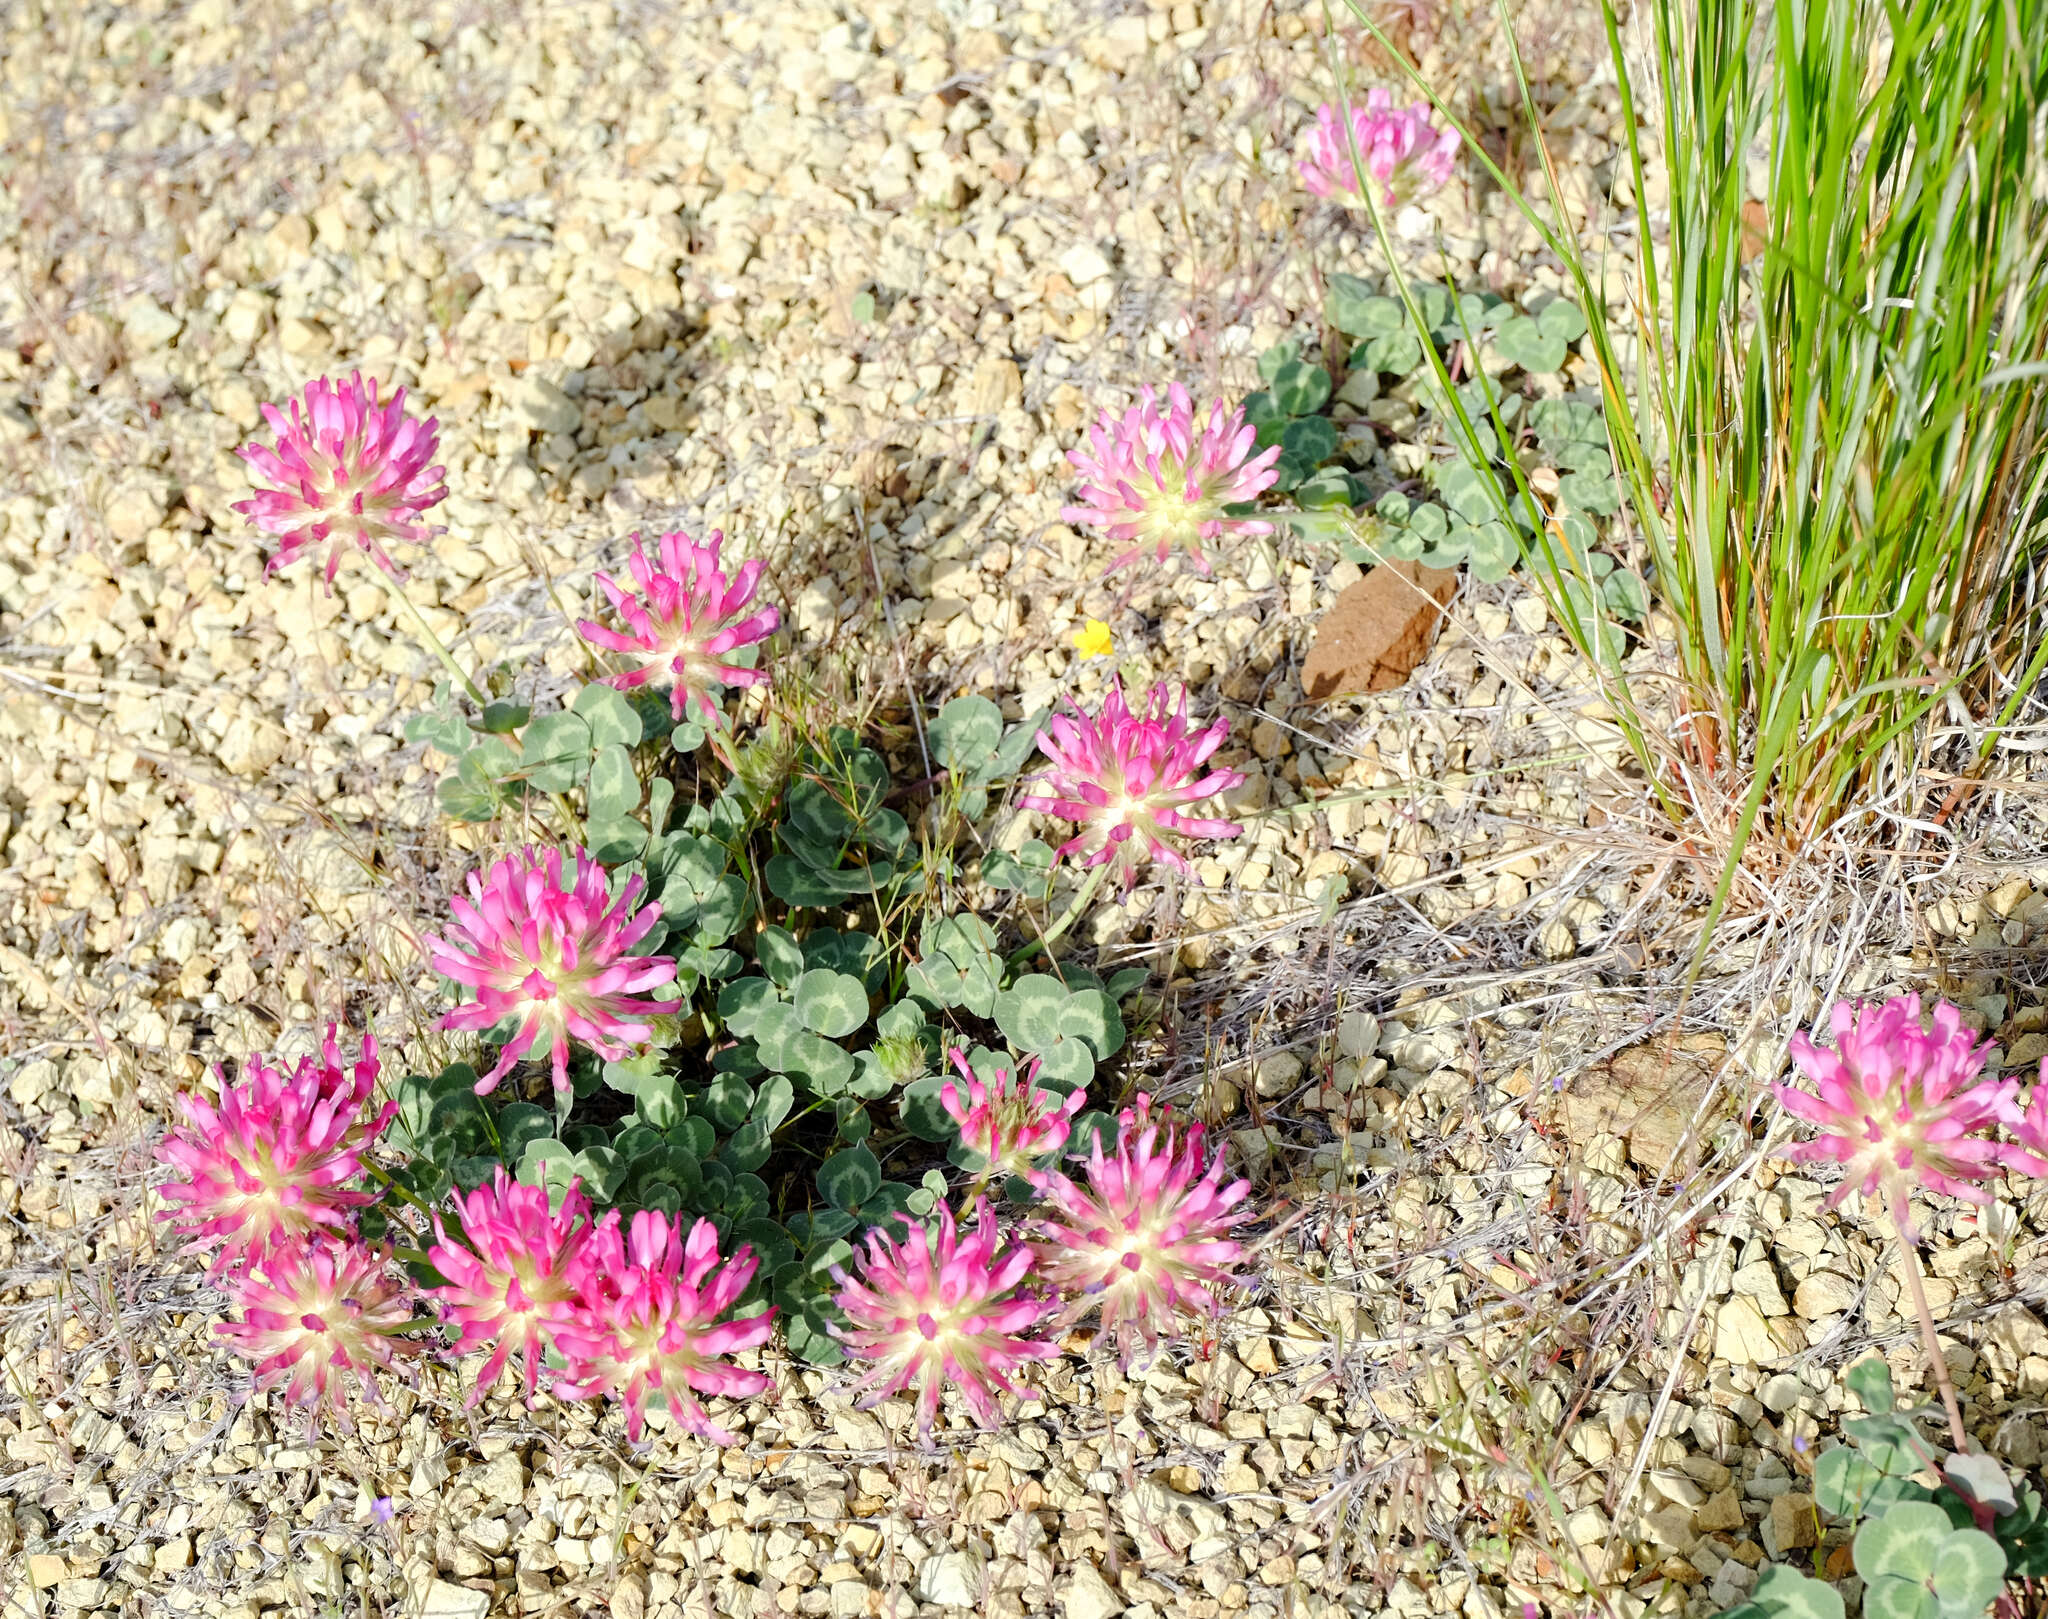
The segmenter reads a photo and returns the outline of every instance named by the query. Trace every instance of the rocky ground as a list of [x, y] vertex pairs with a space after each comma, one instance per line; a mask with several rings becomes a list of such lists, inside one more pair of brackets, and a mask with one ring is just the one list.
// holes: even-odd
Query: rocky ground
[[[2048, 1048], [2048, 1006], [2034, 984], [2048, 891], [2025, 753], [1939, 837], [1902, 834], [1890, 863], [1831, 847], [1742, 888], [1707, 975], [1681, 993], [1707, 858], [1646, 812], [1594, 679], [1527, 588], [1466, 584], [1431, 661], [1398, 692], [1311, 705], [1297, 679], [1312, 622], [1357, 570], [1285, 534], [1222, 555], [1216, 576], [1123, 574], [1058, 516], [1083, 421], [1155, 378], [1241, 395], [1260, 350], [1314, 324], [1324, 274], [1374, 272], [1373, 253], [1293, 183], [1290, 159], [1329, 73], [1320, 5], [755, 7], [26, 3], [6, 8], [0, 126], [0, 1082], [1, 1613], [271, 1615], [1063, 1613], [1074, 1619], [1515, 1611], [1716, 1612], [1781, 1554], [1847, 1567], [1816, 1534], [1801, 1478], [1849, 1400], [1837, 1372], [1874, 1346], [1920, 1381], [1883, 1230], [1771, 1159], [1787, 1125], [1755, 1100], [1790, 1031], [1837, 992], [1940, 987], [2031, 1068]], [[259, 403], [351, 366], [405, 386], [442, 421], [449, 524], [408, 589], [442, 634], [544, 697], [578, 666], [563, 620], [633, 529], [722, 527], [772, 567], [804, 678], [932, 695], [984, 688], [1013, 713], [1110, 676], [1181, 678], [1233, 719], [1246, 837], [1216, 850], [1184, 893], [1145, 887], [1089, 919], [1098, 946], [1158, 967], [1167, 1017], [1132, 1069], [1219, 1121], [1275, 1211], [1256, 1296], [1209, 1342], [1133, 1377], [1077, 1352], [993, 1436], [952, 1425], [920, 1447], [903, 1401], [858, 1414], [833, 1378], [767, 1357], [785, 1396], [729, 1413], [744, 1442], [722, 1452], [660, 1427], [636, 1450], [615, 1413], [492, 1398], [472, 1414], [440, 1374], [353, 1436], [306, 1440], [211, 1341], [222, 1299], [155, 1243], [143, 1184], [171, 1094], [217, 1059], [303, 1045], [334, 1017], [425, 1063], [430, 989], [411, 941], [470, 859], [432, 814], [429, 764], [399, 731], [433, 677], [370, 584], [263, 578], [261, 552], [231, 510]], [[1988, 1210], [1932, 1209], [1932, 1290], [1975, 1427], [2014, 1462], [2039, 1460], [2048, 1370], [2040, 1262], [2048, 1199], [2015, 1182]], [[1570, 204], [1609, 230], [1615, 98], [1593, 15], [1537, 5], [1520, 19]], [[1562, 284], [1506, 201], [1463, 175], [1401, 228], [1413, 267], [1516, 297]], [[1526, 157], [1489, 16], [1420, 1], [1387, 12], [1392, 37], [1514, 162]], [[1366, 422], [1397, 466], [1414, 405], [1390, 398]], [[1115, 658], [1083, 664], [1068, 639], [1088, 616], [1112, 624]], [[1367, 78], [1391, 77], [1379, 49], [1345, 45]]]

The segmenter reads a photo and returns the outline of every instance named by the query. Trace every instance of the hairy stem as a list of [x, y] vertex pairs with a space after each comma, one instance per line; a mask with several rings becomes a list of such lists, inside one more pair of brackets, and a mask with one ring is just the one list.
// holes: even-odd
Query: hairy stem
[[379, 566], [372, 570], [391, 596], [403, 615], [409, 620], [422, 645], [437, 658], [479, 707], [486, 705], [488, 699], [468, 674], [463, 670], [404, 590], [402, 582]]
[[1953, 1444], [1959, 1455], [1969, 1453], [1968, 1437], [1951, 1377], [1939, 1345], [1937, 1330], [1927, 1299], [1916, 1244], [1913, 1239], [1907, 1195], [1902, 1189], [1892, 1194], [1890, 1209], [1898, 1235], [1908, 1284], [1930, 1366], [1946, 1412]]
[[1025, 945], [1010, 958], [1009, 966], [1015, 967], [1042, 949], [1049, 954], [1052, 946], [1079, 918], [1093, 900], [1113, 861], [1106, 860], [1092, 869], [1082, 887], [1066, 910], [1039, 938]]

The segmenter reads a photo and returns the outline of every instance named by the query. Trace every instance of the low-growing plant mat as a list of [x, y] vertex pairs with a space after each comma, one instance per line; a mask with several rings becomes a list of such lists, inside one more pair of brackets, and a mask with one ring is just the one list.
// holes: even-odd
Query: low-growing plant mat
[[[1319, 6], [785, 9], [139, 6], [8, 11], [0, 200], [0, 832], [0, 1368], [0, 1612], [15, 1614], [987, 1614], [1150, 1615], [1719, 1611], [1781, 1554], [1840, 1578], [1842, 1531], [1815, 1523], [1805, 1477], [1852, 1402], [1839, 1370], [1874, 1346], [1905, 1390], [1926, 1387], [1885, 1230], [1772, 1156], [1791, 1130], [1765, 1091], [1789, 1035], [1838, 995], [1938, 989], [1996, 1035], [2007, 1068], [2048, 1052], [2039, 717], [2024, 717], [1950, 812], [1839, 828], [1779, 870], [1742, 872], [1699, 980], [1684, 977], [1720, 861], [1649, 803], [1587, 668], [1519, 581], [1466, 582], [1429, 661], [1400, 689], [1317, 706], [1298, 682], [1310, 629], [1358, 567], [1294, 532], [1217, 551], [1214, 572], [1102, 571], [1109, 553], [1062, 523], [1069, 449], [1097, 410], [1150, 378], [1240, 399], [1283, 338], [1316, 339], [1327, 273], [1378, 274], [1365, 238], [1295, 184], [1292, 147], [1322, 96]], [[1242, 838], [1203, 849], [1192, 878], [1101, 899], [1074, 935], [1082, 952], [1154, 974], [1118, 1074], [1213, 1119], [1267, 1207], [1252, 1289], [1198, 1346], [1127, 1374], [1079, 1341], [993, 1434], [951, 1409], [923, 1445], [906, 1399], [857, 1412], [840, 1377], [762, 1353], [779, 1393], [721, 1413], [741, 1442], [722, 1450], [655, 1424], [639, 1449], [609, 1406], [523, 1403], [507, 1381], [470, 1412], [454, 1374], [434, 1371], [352, 1435], [307, 1438], [213, 1338], [224, 1300], [156, 1235], [150, 1157], [175, 1093], [213, 1062], [308, 1045], [329, 1018], [375, 1029], [404, 1072], [447, 1060], [416, 942], [477, 856], [520, 841], [513, 821], [446, 834], [432, 805], [439, 762], [400, 733], [436, 677], [362, 576], [268, 581], [234, 501], [258, 404], [361, 364], [439, 415], [452, 496], [409, 590], [467, 658], [517, 662], [523, 699], [562, 691], [583, 654], [565, 626], [633, 530], [724, 528], [769, 570], [795, 640], [778, 678], [861, 712], [904, 750], [941, 698], [980, 690], [1016, 719], [1063, 692], [1169, 677], [1231, 719]], [[1971, 1427], [1997, 1455], [2035, 1465], [2048, 1389], [2040, 1196], [2015, 1181], [1986, 1209], [1927, 1207], [1931, 1293]], [[1569, 196], [1592, 230], [1614, 226], [1615, 105], [1596, 13], [1550, 5], [1519, 19]], [[1400, 234], [1414, 272], [1513, 297], [1564, 285], [1513, 211], [1462, 171]], [[1394, 39], [1517, 162], [1510, 79], [1489, 17], [1420, 4], [1390, 16]], [[1414, 470], [1413, 402], [1370, 417], [1377, 466]], [[1975, 762], [1974, 737], [1931, 739], [1932, 803]], [[1112, 655], [1083, 660], [1071, 639], [1092, 618], [1110, 626]], [[1654, 613], [1631, 656], [1653, 671], [1671, 647]]]

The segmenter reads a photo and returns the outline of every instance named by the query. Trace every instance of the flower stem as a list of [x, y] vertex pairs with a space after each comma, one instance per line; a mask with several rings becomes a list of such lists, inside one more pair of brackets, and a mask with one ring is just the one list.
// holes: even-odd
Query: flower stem
[[410, 1204], [431, 1222], [434, 1217], [434, 1210], [409, 1188], [375, 1163], [365, 1160], [363, 1167], [388, 1191], [395, 1191], [402, 1200]]
[[1079, 918], [1094, 898], [1112, 862], [1106, 860], [1092, 869], [1082, 887], [1066, 910], [1038, 939], [1026, 944], [1009, 959], [1008, 966], [1015, 967], [1042, 949], [1049, 954], [1052, 946]]
[[1906, 1192], [1900, 1190], [1893, 1193], [1890, 1210], [1898, 1234], [1908, 1284], [1930, 1366], [1947, 1415], [1952, 1440], [1958, 1456], [1969, 1453], [1968, 1437], [1951, 1377], [1939, 1345], [1937, 1330], [1926, 1296], [1917, 1247], [1910, 1234], [1911, 1229]]
[[410, 623], [421, 642], [443, 665], [479, 707], [485, 706], [488, 700], [483, 692], [460, 666], [404, 590], [402, 582], [379, 566], [372, 570]]

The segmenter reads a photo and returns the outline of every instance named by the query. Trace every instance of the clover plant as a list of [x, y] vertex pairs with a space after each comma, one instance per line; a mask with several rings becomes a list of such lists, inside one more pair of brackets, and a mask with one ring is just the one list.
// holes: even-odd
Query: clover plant
[[[1595, 519], [1617, 510], [1605, 431], [1598, 404], [1532, 393], [1531, 380], [1559, 373], [1587, 325], [1579, 307], [1560, 297], [1526, 313], [1496, 296], [1423, 283], [1412, 290], [1443, 364], [1461, 343], [1467, 353], [1455, 391], [1469, 438], [1441, 388], [1403, 304], [1355, 276], [1333, 275], [1324, 306], [1325, 325], [1348, 344], [1338, 375], [1302, 356], [1298, 342], [1278, 344], [1259, 358], [1263, 386], [1243, 406], [1261, 447], [1280, 446], [1275, 492], [1290, 495], [1298, 510], [1291, 524], [1308, 537], [1333, 543], [1351, 562], [1409, 559], [1438, 567], [1468, 566], [1481, 580], [1503, 579], [1530, 555], [1537, 542], [1535, 521], [1506, 469], [1505, 453], [1539, 461], [1558, 471], [1558, 486], [1542, 512], [1551, 546], [1569, 551], [1575, 596], [1565, 605], [1590, 623], [1593, 591], [1608, 614], [1635, 621], [1648, 609], [1643, 581], [1601, 549]], [[1329, 415], [1336, 404], [1364, 414], [1389, 386], [1415, 403], [1422, 417], [1418, 439], [1441, 450], [1415, 487], [1375, 488], [1360, 470], [1377, 440], [1347, 431]]]
[[[1814, 1505], [1831, 1520], [1856, 1527], [1851, 1547], [1855, 1571], [1864, 1581], [1863, 1610], [1868, 1619], [1979, 1619], [1999, 1599], [2009, 1578], [2036, 1578], [2048, 1573], [2048, 1522], [2039, 1485], [2013, 1475], [1988, 1455], [1947, 1453], [1924, 1438], [1920, 1422], [1943, 1415], [1937, 1407], [1898, 1410], [1887, 1363], [1873, 1357], [1851, 1368], [1845, 1379], [1869, 1414], [1841, 1422], [1847, 1444], [1824, 1451], [1816, 1460], [1813, 1478]], [[1720, 1619], [1843, 1619], [1844, 1600], [1832, 1585], [1780, 1564], [1765, 1570], [1749, 1597]]]
[[[596, 1206], [700, 1214], [763, 1258], [755, 1293], [779, 1308], [793, 1351], [824, 1364], [838, 1360], [830, 1277], [866, 1228], [927, 1216], [949, 1187], [946, 1164], [965, 1164], [955, 1123], [937, 1101], [947, 1049], [963, 1047], [978, 1074], [1036, 1056], [1042, 1085], [1064, 1094], [1089, 1085], [1126, 1040], [1119, 1000], [1144, 980], [1140, 969], [1103, 981], [1085, 970], [1011, 971], [989, 919], [928, 908], [925, 897], [960, 876], [953, 847], [931, 834], [981, 821], [1030, 753], [1039, 717], [1006, 727], [995, 702], [970, 695], [942, 705], [925, 737], [940, 784], [912, 826], [923, 758], [914, 755], [900, 783], [882, 754], [847, 727], [831, 726], [787, 749], [770, 737], [740, 747], [727, 785], [708, 800], [679, 806], [678, 781], [697, 778], [685, 755], [705, 738], [697, 725], [663, 726], [666, 708], [593, 684], [547, 715], [493, 703], [482, 731], [465, 724], [451, 696], [412, 728], [457, 762], [438, 792], [450, 814], [484, 820], [534, 792], [577, 799], [586, 845], [618, 887], [639, 876], [662, 918], [636, 948], [675, 957], [683, 1010], [660, 1021], [657, 1044], [644, 1054], [609, 1063], [579, 1049], [572, 1064], [573, 1089], [561, 1096], [475, 1096], [476, 1069], [463, 1063], [403, 1081], [391, 1140], [413, 1156], [398, 1184], [425, 1203], [480, 1184], [498, 1167], [563, 1190], [576, 1178]], [[1041, 899], [1050, 890], [1051, 851], [1036, 841], [984, 863], [989, 883]], [[1083, 1113], [1069, 1146], [1082, 1151], [1109, 1120]]]

